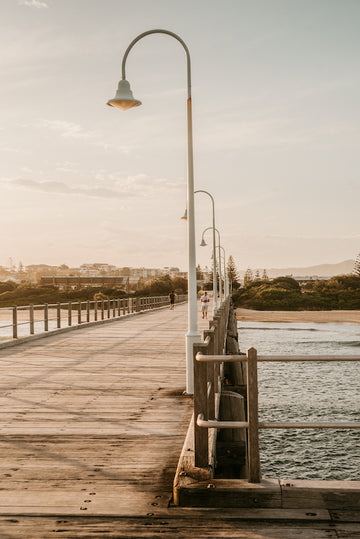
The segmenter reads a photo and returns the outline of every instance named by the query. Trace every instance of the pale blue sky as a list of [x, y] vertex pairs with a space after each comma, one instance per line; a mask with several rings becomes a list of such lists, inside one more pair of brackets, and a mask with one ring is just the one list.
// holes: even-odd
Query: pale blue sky
[[[96, 260], [121, 265], [157, 267], [176, 265], [186, 270], [186, 224], [180, 220], [186, 201], [186, 62], [181, 45], [168, 36], [156, 35], [146, 37], [133, 48], [127, 61], [127, 76], [135, 95], [144, 105], [126, 113], [106, 106], [106, 101], [113, 96], [120, 76], [122, 54], [135, 35], [152, 28], [164, 28], [179, 34], [189, 47], [192, 61], [195, 164], [195, 188], [208, 190], [216, 197], [217, 223], [226, 252], [233, 255], [239, 268], [297, 266], [336, 262], [355, 257], [360, 250], [359, 202], [360, 46], [360, 2], [356, 0], [195, 0], [2, 0], [0, 7], [0, 225], [2, 231], [0, 265], [7, 265], [9, 256], [25, 264], [40, 263], [77, 265]], [[196, 195], [197, 237], [211, 223], [209, 202], [204, 195]], [[198, 248], [198, 262], [209, 265], [210, 248]]]

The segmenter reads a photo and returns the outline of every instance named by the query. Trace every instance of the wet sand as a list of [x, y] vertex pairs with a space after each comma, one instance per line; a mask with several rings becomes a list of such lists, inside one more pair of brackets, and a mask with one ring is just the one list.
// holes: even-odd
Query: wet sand
[[237, 319], [244, 321], [273, 322], [315, 322], [322, 323], [341, 322], [360, 323], [360, 310], [344, 310], [322, 311], [260, 311], [241, 308], [237, 308], [236, 311]]

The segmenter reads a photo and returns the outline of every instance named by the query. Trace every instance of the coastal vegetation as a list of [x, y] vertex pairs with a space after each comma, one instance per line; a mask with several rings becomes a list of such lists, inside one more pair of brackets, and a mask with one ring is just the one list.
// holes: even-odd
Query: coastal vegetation
[[258, 310], [325, 310], [360, 309], [360, 276], [354, 275], [339, 275], [326, 280], [314, 280], [301, 283], [290, 277], [279, 277], [273, 280], [265, 279], [255, 279], [246, 281], [244, 286], [232, 295], [236, 307], [243, 307]]
[[0, 282], [0, 307], [21, 306], [25, 305], [50, 303], [49, 304], [60, 302], [63, 303], [67, 302], [84, 301], [98, 299], [110, 299], [140, 296], [148, 296], [167, 295], [172, 289], [178, 294], [182, 294], [187, 292], [187, 280], [180, 277], [171, 278], [170, 275], [165, 275], [142, 283], [134, 293], [128, 294], [125, 290], [117, 288], [91, 287], [78, 288], [67, 290], [61, 290], [54, 286], [42, 286], [24, 282], [18, 283], [9, 280], [4, 282]]

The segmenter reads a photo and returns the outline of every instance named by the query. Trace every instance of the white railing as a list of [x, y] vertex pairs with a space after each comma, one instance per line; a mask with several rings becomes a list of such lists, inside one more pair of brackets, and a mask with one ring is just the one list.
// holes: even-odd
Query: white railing
[[[260, 422], [258, 416], [258, 387], [257, 376], [258, 362], [279, 362], [342, 361], [360, 361], [360, 357], [348, 356], [257, 356], [257, 351], [253, 348], [248, 349], [246, 355], [206, 354], [207, 350], [204, 346], [204, 349], [196, 353], [195, 360], [197, 365], [203, 365], [202, 369], [196, 368], [202, 374], [198, 380], [199, 394], [204, 395], [201, 401], [202, 409], [196, 410], [195, 423], [197, 429], [203, 429], [205, 434], [198, 439], [204, 442], [199, 444], [195, 436], [195, 461], [197, 466], [206, 467], [211, 459], [207, 433], [208, 429], [247, 429], [248, 481], [256, 483], [261, 481], [259, 446], [259, 429], [360, 429], [360, 422], [339, 422], [305, 421]], [[247, 367], [246, 393], [247, 397], [247, 421], [222, 421], [213, 415], [214, 405], [209, 402], [210, 396], [207, 390], [212, 381], [208, 373], [217, 367], [217, 373], [221, 364], [234, 362], [244, 362]], [[218, 387], [221, 393], [221, 382]]]

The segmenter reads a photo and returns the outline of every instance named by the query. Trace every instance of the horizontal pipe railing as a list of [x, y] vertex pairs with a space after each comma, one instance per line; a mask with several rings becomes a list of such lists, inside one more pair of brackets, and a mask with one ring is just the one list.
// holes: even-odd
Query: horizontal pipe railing
[[[20, 306], [4, 307], [0, 309], [0, 340], [19, 339], [19, 330], [24, 326], [28, 325], [28, 332], [21, 331], [21, 337], [50, 331], [64, 327], [78, 326], [91, 322], [96, 322], [108, 319], [118, 318], [127, 314], [136, 313], [163, 307], [169, 305], [169, 296], [160, 296], [136, 297], [91, 300], [72, 302], [62, 302]], [[177, 303], [187, 301], [187, 295], [179, 295], [175, 298]], [[6, 316], [3, 325], [1, 321]], [[5, 330], [12, 327], [12, 331]]]
[[[331, 362], [352, 361], [360, 361], [360, 356], [330, 356], [327, 355], [323, 356], [290, 356], [292, 357], [284, 356], [258, 356], [256, 360], [259, 362], [323, 362], [327, 361]], [[247, 358], [246, 355], [227, 355], [223, 356], [219, 355], [205, 355], [199, 352], [196, 357], [196, 361], [211, 363], [215, 363], [247, 362]]]
[[[218, 350], [211, 350], [208, 346], [205, 351], [199, 350], [195, 356], [195, 364], [199, 366], [194, 372], [202, 373], [202, 380], [198, 381], [199, 391], [205, 392], [203, 388], [207, 387], [206, 397], [209, 393], [209, 385], [211, 381], [206, 376], [208, 368], [214, 369], [225, 363], [243, 362], [247, 363], [247, 421], [221, 421], [215, 415], [209, 414], [209, 403], [203, 400], [203, 406], [196, 409], [195, 420], [196, 428], [203, 430], [207, 437], [208, 429], [247, 429], [249, 474], [249, 482], [257, 482], [261, 481], [259, 446], [259, 429], [360, 429], [360, 422], [334, 421], [330, 422], [314, 421], [301, 422], [285, 421], [267, 421], [259, 422], [258, 413], [258, 401], [257, 362], [331, 362], [360, 361], [360, 356], [333, 356], [329, 355], [317, 356], [290, 356], [271, 355], [257, 356], [257, 351], [253, 348], [249, 348], [246, 354], [224, 355]], [[204, 457], [198, 460], [198, 466], [206, 466]], [[203, 351], [216, 352], [207, 354]], [[195, 452], [198, 450], [195, 443]]]
[[[299, 423], [293, 422], [259, 422], [259, 428], [270, 429], [360, 429], [360, 423], [354, 422], [350, 423], [340, 422], [303, 422]], [[238, 428], [241, 429], [249, 427], [249, 422], [235, 421], [204, 420], [204, 414], [199, 414], [197, 418], [197, 426], [205, 428], [232, 429]]]

